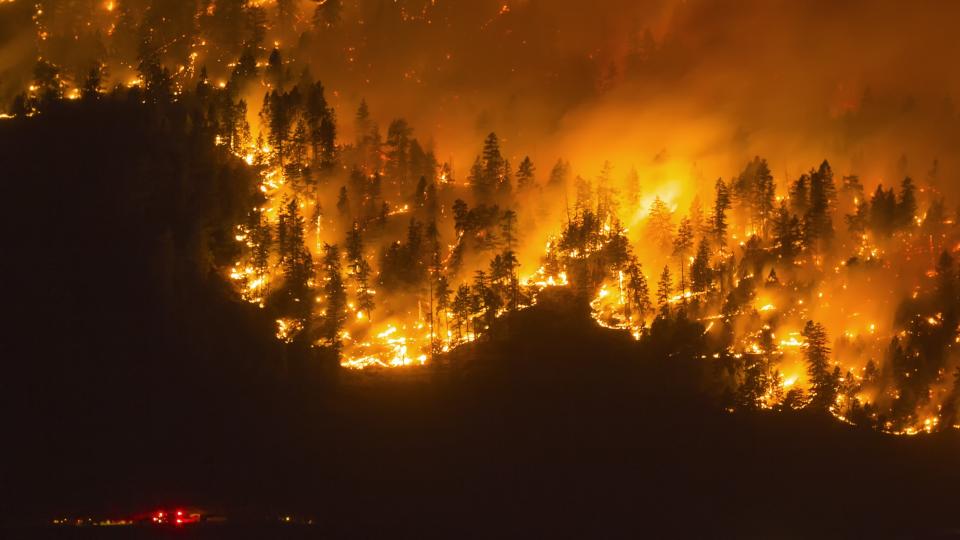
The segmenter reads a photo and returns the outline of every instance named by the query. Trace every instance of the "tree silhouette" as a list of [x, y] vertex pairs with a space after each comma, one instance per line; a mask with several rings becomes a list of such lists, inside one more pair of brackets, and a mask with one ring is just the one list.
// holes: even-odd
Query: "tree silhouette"
[[551, 170], [547, 185], [548, 188], [554, 189], [565, 188], [568, 180], [570, 167], [568, 162], [565, 162], [561, 157], [554, 165]]
[[824, 410], [832, 406], [836, 398], [837, 390], [837, 382], [829, 367], [830, 350], [826, 331], [822, 324], [811, 321], [807, 321], [801, 333], [806, 341], [805, 354], [808, 374], [811, 382], [812, 406]]
[[731, 207], [731, 200], [728, 188], [722, 179], [718, 179], [715, 185], [715, 200], [713, 212], [711, 217], [712, 227], [712, 232], [716, 243], [722, 250], [726, 247], [728, 225], [726, 213]]
[[343, 327], [347, 317], [347, 299], [342, 274], [339, 248], [335, 245], [325, 244], [323, 259], [324, 299], [325, 303], [320, 330], [320, 337], [326, 345], [332, 347], [338, 351], [342, 344], [339, 338], [339, 334]]
[[673, 242], [674, 226], [672, 220], [672, 213], [663, 201], [657, 196], [651, 204], [647, 220], [646, 229], [648, 236], [652, 241], [659, 248], [662, 253], [670, 253], [673, 247]]
[[710, 256], [709, 245], [706, 239], [701, 239], [699, 243], [693, 263], [691, 265], [691, 290], [696, 293], [701, 293], [710, 289], [713, 279], [713, 271], [710, 265]]
[[536, 185], [535, 172], [535, 168], [529, 156], [525, 156], [519, 165], [516, 177], [517, 177], [517, 185], [519, 190], [523, 191], [535, 186]]
[[678, 257], [680, 265], [680, 294], [684, 295], [686, 291], [685, 274], [685, 267], [687, 263], [687, 256], [693, 245], [694, 234], [692, 226], [689, 218], [683, 217], [673, 241], [673, 255]]
[[653, 312], [653, 307], [650, 300], [650, 295], [648, 283], [646, 278], [639, 263], [634, 262], [630, 264], [627, 271], [628, 277], [628, 301], [625, 306], [631, 307], [636, 310], [637, 314], [641, 321], [645, 321], [646, 317]]
[[917, 211], [917, 204], [914, 183], [910, 177], [905, 177], [901, 184], [901, 192], [896, 206], [897, 212], [897, 225], [902, 228], [908, 228], [913, 226]]
[[669, 301], [673, 292], [672, 277], [668, 266], [664, 266], [658, 282], [657, 293], [657, 303], [661, 316], [665, 316], [669, 314]]

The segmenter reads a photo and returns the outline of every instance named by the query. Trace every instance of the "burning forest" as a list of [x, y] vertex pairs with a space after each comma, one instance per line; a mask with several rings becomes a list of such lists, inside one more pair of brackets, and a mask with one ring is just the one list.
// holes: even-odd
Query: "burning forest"
[[[441, 370], [470, 359], [465, 350], [503, 338], [524, 339], [523, 315], [549, 295], [564, 294], [563, 310], [585, 310], [596, 327], [664, 357], [692, 359], [706, 376], [698, 383], [726, 413], [814, 411], [885, 435], [926, 435], [960, 430], [960, 193], [957, 189], [957, 79], [940, 81], [931, 66], [902, 66], [902, 79], [892, 78], [878, 66], [903, 60], [888, 47], [877, 45], [877, 58], [852, 68], [858, 39], [869, 49], [891, 25], [889, 5], [844, 38], [832, 26], [864, 8], [858, 1], [835, 7], [821, 37], [839, 55], [831, 62], [802, 29], [819, 16], [812, 6], [790, 5], [782, 15], [760, 1], [752, 15], [721, 15], [707, 2], [610, 2], [585, 22], [573, 2], [409, 0], [203, 0], [183, 2], [140, 0], [0, 1], [0, 94], [5, 106], [0, 125], [16, 130], [87, 111], [98, 117], [139, 110], [141, 124], [184, 141], [190, 165], [177, 182], [190, 182], [190, 174], [210, 175], [210, 184], [168, 197], [185, 212], [209, 207], [206, 222], [166, 233], [200, 274], [228, 285], [225, 295], [269, 324], [279, 366], [295, 354], [359, 380]], [[737, 64], [751, 47], [736, 32], [754, 27], [771, 48]], [[932, 36], [911, 38], [906, 50], [957, 49]], [[900, 21], [911, 33], [930, 20], [925, 6]], [[131, 185], [128, 201], [144, 201], [160, 192]]]

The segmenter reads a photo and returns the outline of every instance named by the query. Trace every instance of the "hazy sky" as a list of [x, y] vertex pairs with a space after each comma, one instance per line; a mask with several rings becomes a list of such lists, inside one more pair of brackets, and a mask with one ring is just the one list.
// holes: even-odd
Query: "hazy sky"
[[[560, 155], [568, 157], [581, 172], [593, 174], [607, 158], [620, 169], [671, 164], [671, 174], [729, 176], [755, 153], [768, 157], [777, 175], [794, 175], [828, 157], [840, 173], [859, 172], [868, 183], [897, 181], [903, 171], [923, 178], [938, 157], [941, 177], [956, 171], [958, 75], [951, 62], [960, 52], [956, 39], [960, 2], [709, 0], [601, 0], [593, 2], [574, 0], [347, 0], [339, 25], [306, 32], [315, 2], [301, 1], [297, 32], [282, 35], [275, 24], [266, 41], [278, 40], [294, 72], [309, 64], [314, 75], [325, 82], [337, 111], [344, 139], [352, 140], [352, 113], [363, 96], [383, 129], [393, 117], [407, 117], [421, 140], [433, 142], [441, 159], [452, 159], [463, 172], [488, 131], [496, 131], [505, 142], [505, 150], [514, 160], [530, 153], [544, 170]], [[85, 64], [86, 56], [105, 55], [115, 82], [125, 80], [135, 59], [121, 57], [120, 37], [108, 33], [123, 7], [145, 14], [150, 0], [117, 0], [111, 12], [99, 0], [44, 1], [44, 24], [55, 33], [77, 19], [84, 29], [76, 41], [37, 40], [32, 2], [0, 3], [0, 94], [5, 100], [25, 85], [37, 54], [67, 66]], [[198, 59], [223, 78], [229, 69], [210, 55]], [[269, 19], [276, 17], [275, 1], [259, 1]], [[82, 34], [100, 32], [101, 52]], [[250, 101], [258, 106], [262, 90], [251, 88]], [[173, 67], [186, 59], [168, 58]]]

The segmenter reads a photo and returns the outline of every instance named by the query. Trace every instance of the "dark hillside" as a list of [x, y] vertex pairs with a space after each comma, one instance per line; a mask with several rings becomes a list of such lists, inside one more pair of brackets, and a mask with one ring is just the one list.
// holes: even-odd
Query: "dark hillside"
[[130, 515], [165, 505], [196, 505], [241, 521], [290, 514], [310, 517], [322, 537], [583, 537], [694, 536], [808, 537], [827, 532], [850, 537], [960, 535], [960, 433], [896, 438], [809, 413], [727, 413], [721, 393], [704, 383], [724, 367], [683, 352], [695, 348], [665, 327], [659, 340], [639, 344], [624, 333], [598, 328], [576, 298], [564, 291], [545, 294], [538, 306], [501, 320], [484, 341], [461, 349], [423, 369], [357, 373], [328, 370], [329, 361], [283, 349], [273, 338], [270, 316], [237, 300], [213, 267], [229, 257], [230, 226], [251, 202], [252, 182], [243, 166], [190, 130], [188, 109], [166, 114], [175, 121], [159, 123], [140, 106], [111, 103], [84, 110], [67, 108], [40, 117], [0, 123], [0, 153], [5, 191], [6, 269], [3, 405], [6, 456], [2, 468], [3, 517], [9, 527], [83, 513]]

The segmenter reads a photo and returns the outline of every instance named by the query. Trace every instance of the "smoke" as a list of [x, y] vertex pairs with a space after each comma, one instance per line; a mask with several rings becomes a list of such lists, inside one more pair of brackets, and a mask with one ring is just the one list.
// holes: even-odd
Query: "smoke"
[[[588, 4], [573, 0], [476, 1], [472, 2], [347, 0], [337, 24], [313, 28], [310, 23], [316, 2], [297, 2], [293, 31], [278, 24], [276, 2], [257, 2], [269, 22], [262, 55], [277, 41], [294, 77], [305, 67], [326, 84], [339, 114], [344, 140], [353, 140], [352, 112], [365, 97], [381, 126], [402, 115], [417, 129], [421, 139], [436, 141], [438, 155], [465, 171], [487, 132], [496, 131], [515, 160], [529, 153], [543, 168], [561, 155], [572, 161], [575, 171], [593, 175], [607, 159], [624, 172], [631, 164], [646, 168], [663, 151], [683, 171], [697, 170], [709, 178], [730, 175], [755, 154], [767, 157], [778, 176], [794, 176], [825, 157], [841, 172], [859, 174], [870, 182], [899, 181], [903, 155], [913, 176], [925, 176], [936, 158], [942, 176], [955, 174], [958, 133], [954, 103], [959, 77], [942, 59], [957, 57], [960, 47], [952, 38], [960, 6], [942, 2], [788, 1], [749, 0], [735, 4], [703, 0], [637, 2], [610, 0]], [[43, 2], [40, 17], [22, 1], [2, 4], [7, 23], [0, 30], [0, 79], [5, 100], [24, 88], [34, 57], [44, 57], [78, 72], [64, 75], [79, 80], [88, 64], [78, 57], [105, 59], [116, 82], [124, 81], [132, 65], [129, 30], [112, 28], [126, 12], [142, 18], [166, 8], [176, 15], [183, 11], [145, 0], [118, 0], [110, 11], [96, 2]], [[226, 79], [235, 60], [201, 49], [197, 64], [207, 66], [213, 79]], [[42, 29], [77, 32], [77, 39], [40, 38]], [[189, 64], [188, 58], [167, 58], [172, 67]], [[162, 35], [179, 35], [180, 28], [164, 28]], [[24, 54], [32, 41], [35, 55]]]

